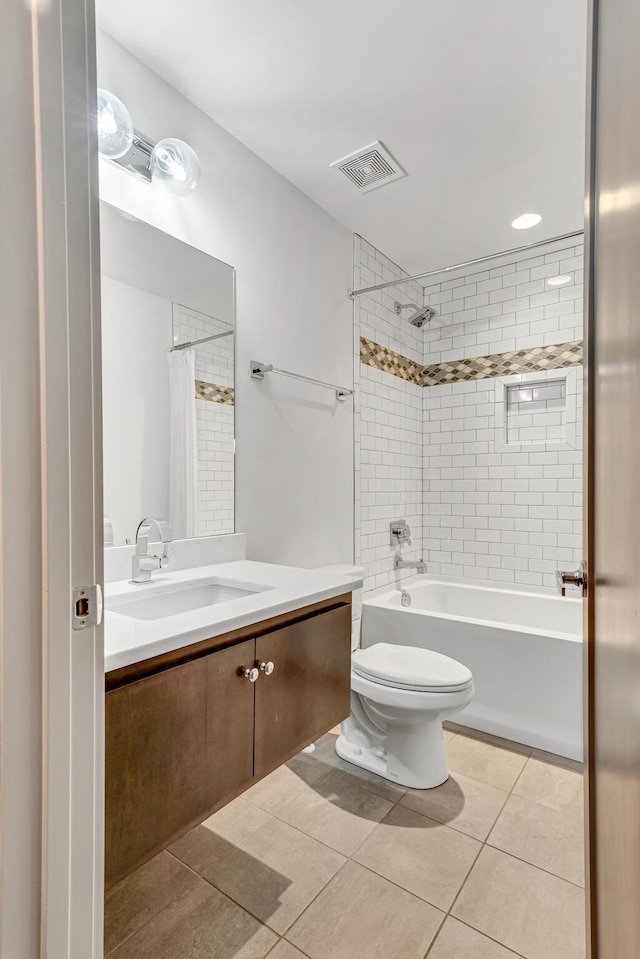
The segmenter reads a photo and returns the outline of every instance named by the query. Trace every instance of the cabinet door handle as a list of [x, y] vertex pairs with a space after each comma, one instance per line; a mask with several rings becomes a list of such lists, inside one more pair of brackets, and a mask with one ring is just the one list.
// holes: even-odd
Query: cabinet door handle
[[274, 671], [275, 667], [273, 662], [269, 661], [270, 662], [261, 662], [259, 667], [262, 672], [267, 676], [271, 675]]
[[248, 679], [251, 683], [255, 683], [259, 677], [260, 674], [258, 669], [255, 667], [251, 668], [241, 668], [241, 672], [242, 676]]

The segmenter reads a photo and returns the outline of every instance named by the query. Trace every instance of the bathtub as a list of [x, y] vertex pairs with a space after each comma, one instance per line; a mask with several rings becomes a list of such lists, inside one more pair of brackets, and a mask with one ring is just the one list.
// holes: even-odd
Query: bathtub
[[441, 581], [418, 575], [403, 581], [402, 586], [412, 600], [409, 609], [401, 605], [401, 591], [396, 587], [366, 595], [363, 606], [361, 644], [364, 648], [379, 642], [416, 646], [443, 653], [467, 665], [474, 672], [475, 698], [456, 718], [461, 724], [577, 760], [582, 760], [582, 605], [580, 599], [487, 586]]

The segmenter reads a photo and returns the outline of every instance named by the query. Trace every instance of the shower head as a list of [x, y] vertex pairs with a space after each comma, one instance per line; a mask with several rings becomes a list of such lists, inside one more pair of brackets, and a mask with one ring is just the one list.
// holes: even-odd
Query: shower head
[[394, 310], [397, 315], [401, 315], [402, 310], [409, 309], [417, 311], [409, 317], [409, 322], [418, 328], [421, 329], [437, 315], [437, 311], [430, 306], [422, 307], [412, 302], [403, 304], [396, 302], [394, 305]]

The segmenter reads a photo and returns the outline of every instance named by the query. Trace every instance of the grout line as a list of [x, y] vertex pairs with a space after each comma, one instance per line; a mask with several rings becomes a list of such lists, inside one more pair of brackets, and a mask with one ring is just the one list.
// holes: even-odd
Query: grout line
[[288, 945], [295, 949], [303, 956], [307, 959], [312, 959], [309, 954], [305, 952], [298, 946], [286, 939], [283, 934], [272, 947], [266, 955], [265, 958], [266, 959], [270, 956], [272, 956], [279, 944], [283, 942]]
[[439, 938], [445, 924], [448, 918], [448, 914], [445, 914], [439, 924], [435, 934], [431, 942], [428, 947], [423, 959], [427, 959], [428, 956], [431, 951]]
[[[165, 904], [159, 911], [152, 916], [148, 918], [138, 927], [123, 939], [111, 950], [105, 954], [105, 959], [114, 955], [124, 944], [128, 942], [175, 903], [177, 902], [193, 889], [197, 882], [203, 878], [196, 872], [180, 860], [167, 850], [162, 850], [165, 852], [193, 874], [195, 880], [188, 888]], [[106, 896], [105, 898], [105, 908], [106, 906]], [[161, 855], [162, 853], [156, 854]]]
[[567, 883], [581, 890], [586, 893], [585, 886], [552, 872], [544, 867], [531, 862], [509, 851], [494, 845], [487, 840], [484, 845], [507, 856], [532, 867], [554, 878]]
[[294, 926], [312, 906], [324, 891], [326, 890], [330, 883], [334, 881], [350, 860], [348, 857], [336, 872], [323, 886], [304, 908], [300, 913], [290, 924], [282, 937], [286, 939], [286, 941], [297, 948], [299, 948], [297, 945], [286, 938], [288, 933], [291, 931]]
[[[528, 959], [523, 954], [512, 949], [493, 937], [484, 932], [482, 932], [463, 920], [456, 916], [450, 916], [448, 914], [446, 918], [451, 918], [468, 928], [498, 945], [518, 959]], [[424, 959], [428, 959], [428, 957], [435, 945], [445, 923], [443, 922], [436, 937], [430, 946], [428, 951]]]

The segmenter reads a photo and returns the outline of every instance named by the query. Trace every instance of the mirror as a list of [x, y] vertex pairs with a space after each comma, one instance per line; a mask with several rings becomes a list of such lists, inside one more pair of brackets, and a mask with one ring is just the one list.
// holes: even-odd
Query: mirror
[[104, 495], [105, 546], [134, 542], [138, 523], [147, 516], [170, 520], [175, 539], [234, 532], [234, 392], [235, 270], [230, 266], [103, 202], [101, 208]]

